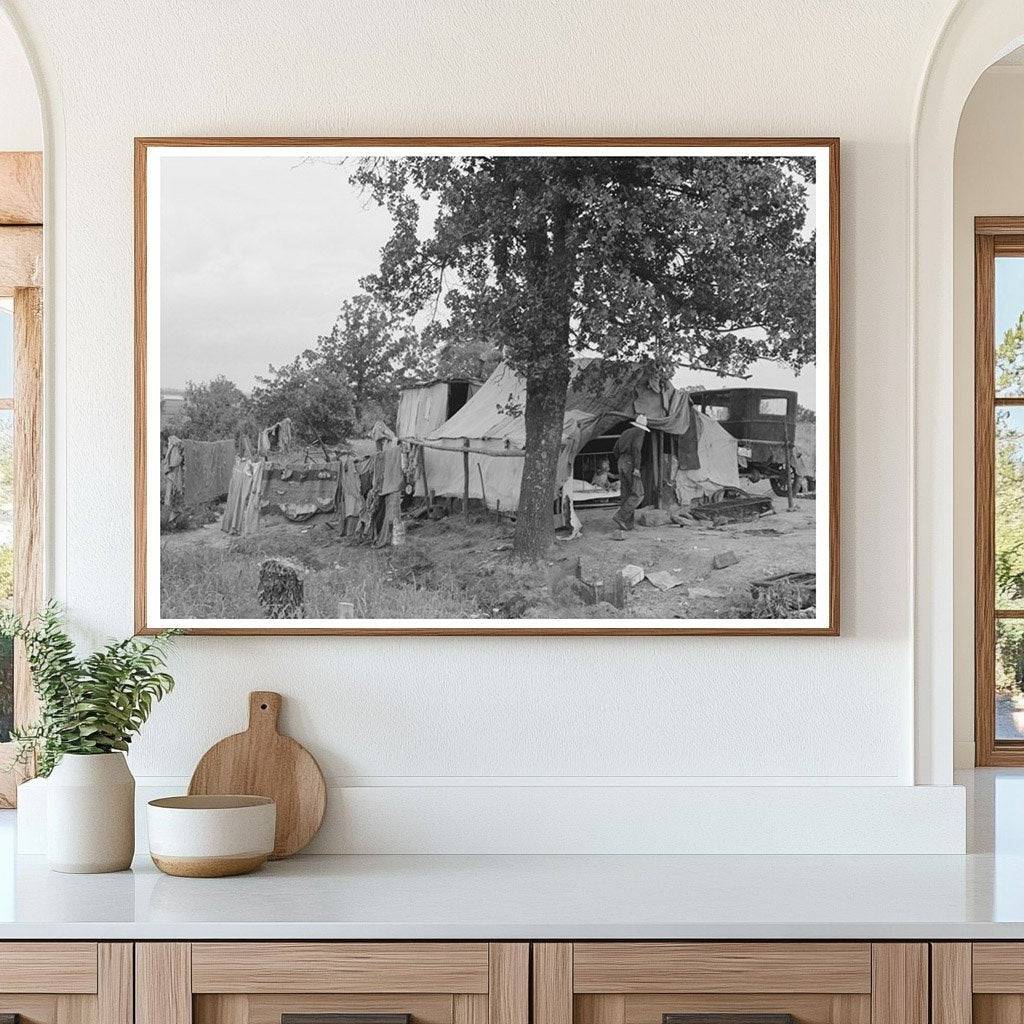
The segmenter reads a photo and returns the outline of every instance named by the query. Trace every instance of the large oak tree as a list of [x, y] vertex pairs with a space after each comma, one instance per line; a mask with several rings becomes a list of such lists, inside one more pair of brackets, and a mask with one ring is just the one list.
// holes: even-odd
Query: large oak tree
[[[382, 250], [380, 271], [362, 283], [391, 310], [410, 316], [455, 300], [460, 318], [469, 319], [478, 335], [491, 338], [526, 383], [525, 422], [526, 448], [514, 547], [520, 558], [543, 556], [553, 536], [552, 509], [567, 390], [574, 354], [596, 354], [615, 361], [645, 361], [664, 373], [681, 365], [738, 375], [758, 359], [781, 359], [798, 369], [815, 358], [815, 268], [813, 236], [805, 228], [808, 189], [815, 167], [811, 158], [677, 156], [527, 157], [467, 155], [363, 159], [351, 179], [390, 211], [394, 231]], [[421, 225], [421, 209], [437, 210], [432, 226]]]

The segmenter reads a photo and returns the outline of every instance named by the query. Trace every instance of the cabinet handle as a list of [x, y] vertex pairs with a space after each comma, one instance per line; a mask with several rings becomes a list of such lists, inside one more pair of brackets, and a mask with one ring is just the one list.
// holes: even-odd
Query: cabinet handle
[[798, 1024], [792, 1014], [786, 1013], [664, 1013], [662, 1017], [662, 1024]]
[[[281, 1024], [411, 1024], [412, 1015], [407, 1013], [285, 1013], [281, 1015]], [[1, 1019], [0, 1024], [10, 1024]]]

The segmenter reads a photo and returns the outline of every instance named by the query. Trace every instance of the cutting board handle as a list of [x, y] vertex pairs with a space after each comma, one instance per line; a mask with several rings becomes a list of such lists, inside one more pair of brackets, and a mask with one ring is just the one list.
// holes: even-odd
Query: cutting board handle
[[249, 694], [249, 723], [248, 728], [250, 732], [277, 732], [282, 700], [280, 693], [268, 691], [254, 691]]

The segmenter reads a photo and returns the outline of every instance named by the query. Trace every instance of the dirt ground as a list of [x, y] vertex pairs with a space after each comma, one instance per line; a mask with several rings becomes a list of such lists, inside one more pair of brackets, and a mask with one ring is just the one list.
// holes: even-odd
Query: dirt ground
[[[562, 549], [591, 558], [610, 574], [627, 564], [642, 566], [647, 573], [668, 570], [684, 581], [679, 587], [662, 591], [646, 579], [630, 590], [630, 609], [634, 617], [655, 618], [721, 618], [746, 617], [751, 610], [751, 582], [792, 570], [813, 571], [815, 566], [815, 500], [796, 499], [794, 511], [788, 512], [785, 499], [774, 498], [776, 514], [747, 523], [730, 524], [718, 528], [685, 526], [639, 527], [615, 541], [618, 532], [610, 521], [611, 510], [596, 510], [580, 516], [584, 524], [583, 536], [576, 541], [561, 542], [557, 550]], [[718, 570], [713, 567], [715, 556], [730, 552], [738, 557], [737, 563]]]
[[[640, 527], [623, 534], [610, 522], [614, 508], [579, 510], [584, 532], [575, 540], [557, 539], [545, 564], [525, 567], [511, 561], [512, 523], [483, 511], [472, 512], [468, 523], [460, 513], [438, 520], [408, 520], [406, 545], [373, 550], [341, 536], [342, 522], [335, 516], [320, 515], [308, 523], [294, 524], [276, 515], [264, 515], [258, 536], [234, 539], [221, 531], [218, 519], [204, 526], [164, 535], [162, 542], [162, 614], [167, 617], [256, 618], [265, 616], [256, 599], [259, 560], [268, 556], [289, 558], [304, 570], [307, 618], [336, 618], [339, 601], [354, 604], [356, 618], [548, 618], [607, 617], [680, 619], [749, 617], [752, 609], [751, 583], [790, 570], [815, 570], [815, 500], [799, 498], [790, 512], [785, 499], [773, 498], [775, 514], [741, 524]], [[575, 577], [581, 557], [588, 577], [609, 579], [627, 565], [641, 567], [646, 573], [668, 570], [682, 581], [677, 587], [661, 591], [645, 578], [629, 590], [625, 609], [591, 605]], [[735, 554], [737, 563], [718, 570], [712, 566], [716, 555]]]

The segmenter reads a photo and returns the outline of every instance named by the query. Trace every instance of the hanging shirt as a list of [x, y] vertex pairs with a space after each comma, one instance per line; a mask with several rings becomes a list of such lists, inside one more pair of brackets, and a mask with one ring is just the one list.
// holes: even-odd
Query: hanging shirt
[[382, 478], [380, 490], [381, 496], [403, 491], [404, 477], [401, 448], [396, 444], [385, 447], [383, 454], [383, 461]]

